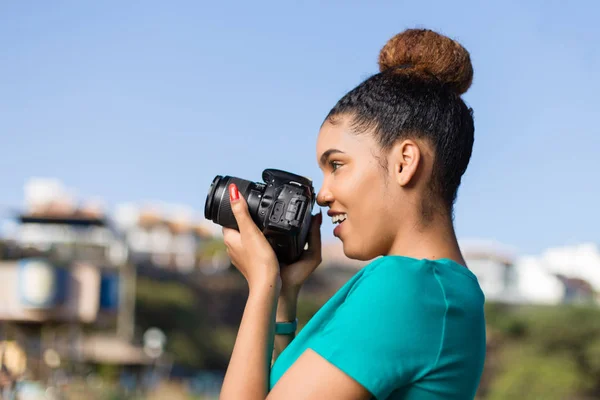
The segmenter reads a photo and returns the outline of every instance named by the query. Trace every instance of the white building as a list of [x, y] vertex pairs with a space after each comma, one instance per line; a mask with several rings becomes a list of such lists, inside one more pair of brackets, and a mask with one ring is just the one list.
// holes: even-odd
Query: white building
[[508, 303], [543, 304], [553, 305], [563, 303], [594, 301], [594, 291], [600, 292], [600, 251], [597, 245], [585, 244], [575, 246], [549, 249], [539, 256], [517, 256], [515, 251], [500, 244], [488, 241], [465, 241], [460, 244], [469, 267], [476, 276], [488, 301], [496, 301]]
[[213, 260], [201, 260], [199, 256], [204, 244], [213, 238], [212, 232], [206, 228], [204, 223], [198, 223], [192, 209], [181, 206], [162, 204], [140, 206], [129, 203], [118, 205], [115, 210], [114, 218], [119, 230], [123, 232], [131, 252], [132, 259], [138, 263], [147, 263], [164, 268], [175, 269], [181, 272], [190, 272], [200, 267], [205, 273], [228, 267], [229, 263], [224, 252], [220, 254]]
[[579, 301], [583, 298], [590, 298], [594, 296], [593, 291], [600, 294], [600, 250], [597, 244], [585, 243], [577, 245], [550, 248], [538, 256], [524, 256], [519, 259], [517, 265], [520, 277], [519, 284], [519, 290], [527, 295], [531, 300], [553, 304], [568, 301]]
[[527, 256], [518, 258], [516, 265], [517, 283], [517, 289], [526, 303], [541, 304], [550, 304], [548, 305], [558, 304], [563, 302], [566, 294], [566, 288], [564, 283], [554, 274], [545, 267], [536, 257]]
[[542, 253], [541, 256], [537, 257], [537, 261], [544, 264], [545, 268], [552, 272], [586, 280], [593, 286], [596, 291], [600, 291], [600, 249], [598, 245], [591, 243], [585, 243], [583, 244], [551, 248]]
[[118, 234], [111, 229], [101, 201], [97, 200], [83, 202], [76, 199], [73, 191], [65, 187], [60, 181], [50, 178], [31, 178], [24, 186], [24, 202], [25, 208], [19, 219], [4, 224], [3, 232], [9, 240], [13, 241], [23, 248], [32, 248], [41, 251], [48, 251], [52, 249], [56, 255], [94, 262], [103, 266], [112, 266], [121, 265], [126, 261], [127, 251]]
[[460, 242], [460, 247], [468, 267], [476, 276], [485, 295], [487, 301], [496, 301], [506, 303], [522, 303], [524, 300], [519, 292], [518, 275], [515, 267], [516, 253], [514, 250], [493, 241], [475, 240], [465, 240]]

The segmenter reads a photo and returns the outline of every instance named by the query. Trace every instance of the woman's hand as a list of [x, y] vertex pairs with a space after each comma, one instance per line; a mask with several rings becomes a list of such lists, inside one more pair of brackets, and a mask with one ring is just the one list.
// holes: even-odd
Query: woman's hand
[[304, 251], [300, 259], [292, 264], [286, 265], [282, 265], [280, 271], [283, 292], [289, 291], [294, 293], [298, 292], [303, 284], [322, 261], [321, 238], [320, 228], [322, 223], [322, 212], [312, 217], [311, 225], [308, 242], [308, 249]]
[[246, 200], [240, 195], [236, 184], [230, 184], [229, 189], [231, 207], [240, 231], [223, 227], [224, 242], [227, 247], [227, 252], [233, 264], [243, 275], [246, 279], [250, 288], [273, 284], [277, 282], [279, 271], [278, 261], [275, 253], [270, 244], [250, 216]]

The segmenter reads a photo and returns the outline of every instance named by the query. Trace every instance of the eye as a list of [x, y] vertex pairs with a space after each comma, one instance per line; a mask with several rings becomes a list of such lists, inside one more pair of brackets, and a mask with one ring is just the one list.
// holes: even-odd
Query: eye
[[330, 165], [333, 172], [334, 172], [340, 167], [344, 164], [341, 163], [336, 161], [330, 161]]

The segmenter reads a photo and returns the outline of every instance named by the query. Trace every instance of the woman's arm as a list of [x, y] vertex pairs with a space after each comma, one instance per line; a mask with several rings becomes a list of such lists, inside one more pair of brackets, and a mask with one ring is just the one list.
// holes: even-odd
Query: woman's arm
[[[289, 265], [282, 265], [280, 269], [280, 274], [282, 286], [278, 301], [276, 316], [276, 322], [291, 322], [295, 320], [297, 316], [296, 311], [297, 309], [298, 297], [301, 287], [322, 261], [320, 228], [322, 223], [322, 213], [320, 212], [312, 217], [310, 230], [308, 238], [308, 249], [304, 251], [300, 259], [294, 263]], [[276, 335], [273, 356], [273, 362], [296, 336], [294, 335]]]
[[[280, 268], [272, 247], [253, 221], [249, 213], [246, 200], [240, 196], [237, 187], [233, 184], [228, 187], [232, 209], [240, 231], [223, 227], [224, 241], [233, 265], [244, 275], [249, 287], [249, 294], [229, 365], [225, 377], [220, 396], [223, 400], [235, 399], [262, 400], [266, 398], [269, 388], [270, 360], [273, 356], [275, 311], [282, 323], [295, 319], [298, 292], [303, 283], [321, 261], [320, 232], [321, 215], [314, 216], [309, 241], [309, 246], [299, 261], [293, 264]], [[280, 337], [278, 341], [278, 354], [294, 337]]]
[[229, 365], [226, 372], [220, 396], [222, 400], [264, 400], [268, 392], [270, 364], [273, 347], [274, 323], [276, 304], [281, 286], [277, 259], [271, 246], [251, 218], [245, 199], [240, 196], [236, 185], [232, 184], [229, 187], [230, 203], [240, 231], [223, 227], [223, 234], [228, 253], [234, 266], [242, 273], [248, 283], [249, 294]]
[[310, 349], [307, 349], [284, 374], [269, 394], [266, 400], [315, 400], [328, 399], [351, 400], [367, 400], [374, 397], [364, 387], [338, 368]]
[[275, 305], [279, 292], [279, 280], [276, 274], [272, 279], [251, 288], [235, 343], [232, 355], [225, 377], [220, 396], [221, 399], [258, 399], [262, 400], [266, 398], [269, 387], [270, 356], [273, 348], [274, 324]]
[[[297, 316], [297, 307], [299, 288], [291, 288], [283, 286], [279, 294], [275, 322], [290, 322], [295, 320]], [[291, 334], [289, 335], [276, 335], [274, 340], [273, 363], [277, 358], [290, 343], [295, 338], [295, 334]]]

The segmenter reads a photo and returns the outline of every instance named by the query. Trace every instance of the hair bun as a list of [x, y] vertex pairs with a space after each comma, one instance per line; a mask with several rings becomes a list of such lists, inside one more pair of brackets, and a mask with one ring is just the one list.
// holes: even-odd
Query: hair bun
[[379, 55], [379, 67], [382, 72], [396, 67], [399, 73], [408, 74], [415, 73], [425, 78], [432, 75], [451, 88], [460, 95], [466, 92], [472, 83], [473, 69], [468, 51], [456, 41], [430, 30], [420, 29], [409, 29], [391, 38], [382, 49]]

